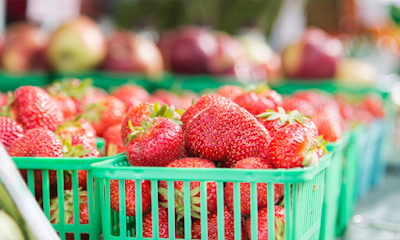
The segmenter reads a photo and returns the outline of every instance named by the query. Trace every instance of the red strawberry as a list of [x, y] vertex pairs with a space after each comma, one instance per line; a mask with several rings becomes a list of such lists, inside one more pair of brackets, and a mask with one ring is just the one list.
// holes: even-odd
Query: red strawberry
[[317, 148], [319, 147], [316, 142], [315, 136], [312, 136], [312, 133], [309, 128], [313, 125], [313, 130], [315, 130], [315, 126], [311, 121], [309, 126], [305, 126], [305, 124], [298, 123], [290, 124], [284, 127], [277, 131], [275, 135], [272, 139], [268, 147], [268, 158], [272, 163], [275, 168], [287, 168], [304, 167], [308, 166], [312, 163], [318, 161], [319, 159]]
[[96, 131], [92, 125], [85, 119], [81, 117], [82, 118], [79, 118], [78, 122], [83, 129], [85, 130], [86, 134], [86, 135], [90, 140], [91, 144], [92, 143], [96, 141]]
[[53, 97], [53, 98], [57, 103], [59, 109], [61, 109], [63, 116], [64, 119], [72, 119], [76, 117], [78, 111], [75, 103], [72, 98], [60, 94], [60, 95], [51, 96]]
[[304, 90], [298, 91], [293, 94], [293, 98], [297, 99], [301, 99], [306, 101], [310, 103], [314, 108], [315, 110], [319, 111], [323, 105], [324, 104], [328, 101], [330, 100], [330, 96], [327, 92], [317, 89], [310, 89], [308, 90]]
[[298, 110], [299, 112], [309, 116], [311, 116], [315, 114], [315, 110], [312, 104], [305, 100], [297, 98], [286, 98], [288, 99], [284, 99], [283, 102], [282, 107], [287, 111], [289, 111]]
[[59, 124], [62, 124], [63, 120], [63, 115], [56, 102], [42, 89], [38, 87], [28, 86], [24, 86], [19, 88], [15, 92], [15, 99], [14, 104], [17, 110], [17, 122], [21, 123], [22, 127], [27, 130], [40, 127], [48, 129], [52, 131], [56, 129]]
[[126, 155], [129, 162], [132, 166], [158, 166], [162, 167], [166, 166], [173, 161], [179, 158], [182, 148], [184, 149], [182, 128], [171, 119], [160, 117], [152, 118], [148, 119], [142, 122], [141, 127], [132, 128], [133, 132], [129, 135], [130, 141], [126, 147]]
[[178, 97], [180, 98], [180, 104], [177, 106], [175, 106], [179, 109], [186, 109], [190, 107], [195, 100], [196, 102], [199, 98], [199, 96], [195, 93], [190, 91], [184, 90], [185, 91], [181, 91]]
[[367, 110], [375, 117], [379, 118], [383, 118], [385, 116], [383, 100], [381, 96], [376, 94], [368, 94], [364, 99], [364, 105]]
[[[159, 233], [158, 238], [161, 239], [169, 239], [169, 230], [168, 215], [168, 211], [166, 208], [159, 206], [158, 209], [158, 221], [159, 227], [158, 225]], [[143, 226], [142, 224], [143, 233], [142, 237], [147, 238], [153, 238], [153, 232], [152, 211], [149, 211], [143, 218]], [[180, 239], [183, 237], [179, 236], [176, 232], [175, 237], [176, 239]]]
[[[234, 233], [235, 231], [234, 220], [234, 216], [233, 212], [229, 210], [225, 205], [224, 208], [224, 233], [225, 231], [224, 238], [227, 239], [235, 239]], [[217, 211], [207, 216], [207, 224], [208, 226], [207, 231], [208, 235], [207, 239], [212, 240], [218, 240], [218, 222]], [[192, 229], [192, 239], [201, 239], [201, 219], [197, 219], [193, 221], [191, 229]], [[244, 218], [242, 216], [241, 221], [241, 240], [247, 240], [247, 231]]]
[[117, 124], [119, 125], [115, 125], [111, 126], [104, 131], [103, 136], [103, 137], [105, 141], [105, 152], [107, 156], [112, 156], [125, 151], [125, 147], [121, 139], [121, 124]]
[[99, 102], [86, 106], [86, 111], [84, 115], [87, 120], [91, 122], [98, 136], [102, 136], [104, 130], [109, 127], [113, 125], [118, 124], [122, 122], [125, 116], [125, 107], [124, 103], [117, 98], [113, 96], [108, 96]]
[[154, 106], [155, 105], [151, 104], [147, 103], [142, 103], [135, 106], [128, 110], [128, 111], [124, 119], [121, 124], [121, 138], [122, 142], [126, 142], [128, 134], [132, 132], [129, 126], [129, 122], [130, 120], [132, 127], [136, 127], [140, 126], [141, 122], [150, 116], [150, 108], [153, 108]]
[[[166, 167], [173, 168], [215, 168], [213, 162], [204, 159], [198, 158], [187, 158], [183, 159], [175, 160]], [[200, 218], [200, 181], [190, 181], [191, 208], [191, 216], [194, 218]], [[184, 192], [183, 185], [183, 181], [174, 181], [175, 195], [175, 202], [176, 212], [178, 216], [178, 221], [182, 218], [184, 214], [183, 203]], [[217, 208], [217, 204], [216, 197], [217, 186], [216, 182], [206, 182], [207, 194], [207, 210], [209, 214], [214, 212]], [[165, 207], [168, 207], [167, 201], [168, 197], [168, 187], [166, 181], [159, 181], [159, 199], [161, 202], [160, 204]]]
[[323, 135], [325, 140], [326, 139], [330, 142], [334, 142], [340, 138], [342, 134], [342, 128], [341, 123], [337, 117], [332, 114], [322, 112], [315, 114], [313, 117], [313, 121], [317, 127], [319, 135]]
[[[135, 216], [136, 210], [136, 199], [135, 184], [135, 180], [125, 180], [125, 198], [126, 216]], [[142, 196], [142, 213], [143, 213], [150, 209], [151, 203], [151, 185], [150, 181], [146, 180], [141, 180]], [[119, 213], [119, 180], [110, 180], [110, 201], [111, 209]]]
[[181, 120], [183, 124], [182, 126], [183, 130], [185, 130], [187, 125], [189, 122], [191, 120], [199, 113], [203, 110], [211, 106], [216, 105], [231, 104], [233, 103], [229, 100], [219, 95], [206, 95], [202, 97], [196, 102], [196, 103], [188, 108], [182, 115]]
[[[235, 167], [237, 169], [274, 169], [273, 166], [264, 159], [251, 157], [240, 160]], [[242, 215], [246, 215], [250, 214], [250, 183], [240, 183], [240, 199], [241, 203], [240, 208]], [[266, 183], [257, 183], [257, 204], [258, 208], [266, 207], [268, 200], [267, 192], [268, 184]], [[233, 186], [233, 182], [227, 182], [225, 190], [225, 203], [230, 210], [234, 211], [234, 201]], [[275, 201], [281, 197], [283, 193], [283, 184], [274, 184], [274, 197]]]
[[13, 142], [18, 139], [22, 137], [24, 134], [23, 128], [15, 121], [10, 118], [2, 116], [0, 116], [0, 143], [2, 143], [7, 151], [9, 150]]
[[133, 85], [124, 85], [115, 89], [112, 93], [113, 96], [117, 97], [117, 98], [125, 103], [127, 109], [131, 109], [130, 108], [139, 104], [145, 102], [149, 99], [150, 95], [145, 89], [139, 86]]
[[269, 89], [265, 87], [261, 87], [253, 91], [249, 91], [242, 94], [238, 96], [233, 100], [235, 103], [249, 111], [251, 114], [256, 115], [263, 113], [269, 109], [276, 110], [278, 106], [282, 105], [282, 98], [276, 91]]
[[[275, 239], [283, 239], [285, 234], [285, 209], [279, 206], [274, 206], [275, 236], [274, 240]], [[263, 208], [258, 211], [258, 239], [268, 240], [268, 210], [267, 208]], [[251, 240], [251, 218], [248, 218], [246, 222], [249, 237]]]
[[168, 105], [168, 106], [173, 105], [178, 108], [180, 108], [180, 98], [174, 93], [166, 90], [160, 89], [158, 89], [152, 93], [151, 97], [149, 100], [149, 102], [153, 103], [157, 102], [162, 103]]
[[80, 145], [84, 141], [88, 142], [92, 147], [92, 148], [96, 148], [96, 138], [93, 134], [94, 129], [92, 125], [85, 120], [84, 119], [81, 119], [77, 120], [70, 120], [66, 121], [63, 125], [59, 126], [57, 130], [56, 129], [56, 134], [62, 138], [65, 138], [69, 133], [71, 137], [71, 144], [75, 146], [76, 145]]
[[184, 134], [186, 147], [190, 155], [207, 159], [214, 161], [222, 161], [222, 167], [234, 167], [237, 161], [247, 157], [261, 157], [266, 158], [267, 148], [271, 138], [267, 130], [258, 122], [256, 118], [243, 108], [231, 104], [222, 106], [212, 106], [203, 111], [190, 121]]
[[228, 99], [232, 100], [238, 96], [242, 94], [243, 94], [243, 92], [242, 88], [237, 86], [231, 85], [224, 85], [217, 90], [216, 94], [220, 95]]
[[5, 94], [1, 92], [0, 93], [0, 107], [6, 106], [8, 101], [8, 96]]
[[[64, 223], [67, 224], [74, 224], [73, 197], [73, 192], [70, 190], [64, 190], [64, 214], [65, 218]], [[79, 191], [79, 224], [89, 224], [89, 213], [88, 206], [87, 191]], [[59, 200], [56, 196], [56, 198], [52, 199], [50, 203], [50, 219], [51, 223], [56, 224], [60, 224], [59, 209]], [[73, 233], [66, 233], [66, 239], [71, 240], [75, 239]], [[80, 235], [82, 240], [89, 240], [89, 234], [84, 233]]]

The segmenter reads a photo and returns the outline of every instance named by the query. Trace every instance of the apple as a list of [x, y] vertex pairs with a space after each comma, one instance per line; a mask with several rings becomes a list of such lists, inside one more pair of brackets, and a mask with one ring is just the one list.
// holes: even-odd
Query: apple
[[216, 39], [212, 33], [205, 29], [200, 27], [195, 27], [185, 27], [179, 30], [175, 39], [171, 45], [170, 60], [170, 67], [172, 71], [178, 73], [190, 74], [194, 74], [209, 73], [209, 61], [217, 54], [218, 48], [218, 44]]
[[103, 64], [103, 69], [108, 71], [123, 72], [142, 72], [151, 77], [156, 77], [161, 75], [164, 69], [162, 56], [154, 42], [146, 37], [127, 31], [118, 31], [111, 35], [108, 40], [108, 51]]
[[47, 36], [36, 26], [30, 25], [25, 22], [18, 22], [9, 26], [6, 33], [6, 37], [4, 47], [1, 56], [1, 65], [4, 70], [11, 73], [20, 74], [32, 70], [42, 70], [47, 68], [47, 65], [45, 57], [45, 48], [47, 41]]
[[313, 79], [330, 78], [334, 77], [338, 65], [344, 54], [344, 49], [342, 44], [339, 39], [330, 36], [322, 30], [315, 28], [309, 28], [304, 34], [302, 38], [297, 42], [287, 47], [282, 54], [283, 67], [288, 77], [302, 79]]
[[165, 69], [170, 69], [170, 62], [171, 48], [177, 34], [178, 33], [174, 30], [168, 30], [161, 34], [157, 46], [159, 49], [162, 55], [163, 60]]
[[75, 73], [90, 70], [99, 65], [103, 60], [106, 54], [106, 42], [104, 34], [96, 22], [85, 16], [81, 16], [72, 20], [61, 26], [53, 32], [50, 38], [47, 50], [47, 57], [52, 67], [57, 71], [61, 73]]
[[350, 85], [370, 87], [374, 84], [374, 82], [378, 77], [377, 71], [375, 67], [363, 61], [358, 59], [354, 59], [350, 58], [351, 59], [345, 59], [339, 64], [335, 75], [335, 79], [339, 84], [346, 85]]
[[5, 38], [2, 32], [0, 32], [0, 56], [1, 58], [3, 47], [4, 49], [5, 39]]

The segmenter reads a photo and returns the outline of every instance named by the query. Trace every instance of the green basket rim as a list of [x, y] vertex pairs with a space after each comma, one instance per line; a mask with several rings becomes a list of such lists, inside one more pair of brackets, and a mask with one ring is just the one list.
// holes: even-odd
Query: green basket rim
[[269, 170], [251, 169], [193, 169], [175, 168], [153, 167], [113, 166], [116, 164], [126, 161], [126, 155], [123, 153], [111, 159], [105, 161], [94, 163], [92, 165], [92, 172], [94, 177], [100, 179], [133, 179], [156, 180], [162, 179], [165, 180], [178, 180], [205, 181], [224, 181], [247, 182], [304, 182], [314, 178], [318, 173], [327, 168], [331, 161], [332, 153], [325, 154], [321, 159], [317, 168], [315, 165], [304, 168], [282, 169], [273, 169]]
[[326, 146], [327, 150], [330, 152], [341, 151], [347, 145], [350, 138], [350, 132], [348, 131], [344, 131], [339, 139], [334, 142], [329, 142]]

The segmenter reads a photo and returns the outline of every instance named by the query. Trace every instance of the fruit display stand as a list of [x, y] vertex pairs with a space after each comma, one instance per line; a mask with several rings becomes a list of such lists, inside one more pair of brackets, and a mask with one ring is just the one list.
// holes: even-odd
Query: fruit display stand
[[325, 191], [322, 214], [321, 226], [325, 226], [321, 228], [320, 239], [335, 239], [335, 230], [337, 218], [337, 213], [339, 209], [338, 205], [341, 189], [342, 183], [343, 161], [344, 156], [345, 152], [344, 151], [349, 142], [349, 133], [345, 132], [340, 139], [339, 138], [336, 142], [330, 143], [326, 146], [328, 151], [332, 153], [332, 160], [330, 166], [326, 169]]
[[21, 74], [13, 74], [0, 70], [0, 91], [3, 92], [12, 91], [23, 85], [42, 86], [46, 85], [50, 83], [51, 83], [51, 79], [48, 73], [44, 72], [32, 72]]
[[[74, 239], [81, 239], [83, 234], [89, 234], [89, 240], [100, 240], [101, 228], [101, 217], [99, 191], [98, 187], [94, 183], [94, 178], [91, 169], [91, 164], [97, 162], [109, 159], [109, 157], [93, 158], [49, 158], [12, 157], [19, 170], [27, 170], [27, 184], [30, 191], [35, 197], [35, 178], [36, 174], [33, 172], [42, 171], [42, 183], [43, 209], [46, 217], [50, 220], [50, 198], [49, 171], [56, 171], [57, 179], [57, 192], [60, 223], [52, 223], [52, 225], [59, 235], [62, 240], [68, 239], [66, 233], [74, 233]], [[81, 224], [79, 220], [80, 216], [80, 204], [78, 178], [78, 170], [87, 170], [87, 188], [88, 210], [88, 224]], [[65, 220], [64, 207], [69, 205], [65, 204], [64, 196], [64, 172], [68, 170], [71, 174], [73, 202], [73, 222], [72, 224]], [[101, 149], [104, 143], [99, 139], [96, 145]]]
[[[253, 238], [257, 239], [257, 200], [256, 191], [257, 183], [268, 183], [268, 219], [274, 219], [274, 203], [273, 184], [284, 183], [285, 239], [318, 239], [321, 225], [321, 216], [324, 191], [325, 172], [331, 160], [331, 154], [326, 154], [318, 164], [305, 168], [264, 170], [234, 169], [183, 169], [148, 167], [131, 167], [123, 153], [117, 157], [109, 160], [92, 164], [93, 174], [100, 189], [101, 203], [103, 236], [105, 240], [126, 239], [141, 239], [142, 233], [142, 194], [135, 194], [136, 212], [135, 217], [126, 217], [127, 210], [125, 201], [119, 201], [119, 213], [111, 209], [110, 202], [110, 180], [119, 180], [119, 199], [125, 199], [125, 181], [120, 180], [132, 180], [139, 181], [148, 179], [151, 183], [151, 207], [153, 220], [152, 224], [153, 236], [158, 232], [158, 181], [165, 180], [168, 185], [168, 202], [169, 224], [170, 239], [174, 239], [175, 231], [174, 188], [172, 187], [175, 181], [183, 181], [183, 192], [190, 192], [190, 181], [200, 181], [200, 206], [206, 206], [206, 182], [217, 181], [217, 193], [218, 239], [224, 239], [224, 220], [223, 216], [224, 202], [224, 182], [234, 182], [234, 211], [235, 239], [241, 239], [241, 226], [239, 182], [250, 182], [251, 213], [250, 218], [252, 223], [249, 229]], [[189, 210], [184, 210], [184, 225], [185, 239], [191, 239], [191, 214]], [[207, 239], [207, 207], [202, 207], [201, 212], [201, 225], [202, 239]], [[274, 221], [268, 221], [268, 239], [275, 239], [275, 232]], [[190, 194], [183, 194], [184, 209], [190, 209]], [[141, 192], [141, 184], [135, 184], [135, 193]]]

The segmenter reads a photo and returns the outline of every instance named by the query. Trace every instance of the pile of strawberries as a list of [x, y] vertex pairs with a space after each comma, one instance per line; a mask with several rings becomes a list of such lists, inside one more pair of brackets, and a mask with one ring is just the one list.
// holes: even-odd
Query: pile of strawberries
[[[125, 151], [128, 162], [134, 167], [203, 168], [269, 169], [286, 168], [301, 168], [316, 164], [325, 153], [325, 143], [337, 141], [345, 130], [357, 122], [369, 123], [374, 117], [384, 117], [382, 99], [374, 95], [369, 95], [355, 101], [344, 94], [334, 96], [319, 90], [298, 91], [286, 98], [266, 86], [251, 87], [246, 89], [229, 85], [221, 87], [216, 93], [199, 97], [190, 91], [177, 94], [160, 89], [151, 94], [139, 86], [126, 85], [114, 89], [111, 94], [92, 86], [90, 82], [73, 79], [55, 83], [43, 89], [30, 86], [19, 87], [11, 96], [0, 96], [1, 111], [0, 124], [0, 140], [11, 156], [42, 157], [101, 157], [96, 145], [96, 137], [103, 137], [106, 143], [104, 155], [111, 156]], [[207, 185], [208, 239], [217, 239], [217, 182], [209, 181]], [[267, 184], [259, 183], [257, 187], [258, 233], [260, 239], [268, 239], [267, 215]], [[192, 227], [192, 238], [201, 239], [200, 212], [200, 183], [193, 180], [190, 184]], [[152, 237], [151, 186], [149, 181], [141, 180], [142, 189], [143, 237]], [[159, 238], [168, 238], [168, 198], [166, 181], [160, 181], [158, 186], [159, 198]], [[250, 226], [250, 183], [240, 183], [240, 206], [242, 218], [242, 240], [252, 236], [247, 230]], [[233, 213], [233, 183], [229, 182], [225, 184], [224, 204], [225, 238], [232, 239], [234, 234]], [[282, 236], [284, 232], [284, 209], [280, 204], [283, 198], [283, 184], [274, 184], [275, 220], [276, 236]], [[184, 215], [183, 196], [183, 182], [175, 181], [174, 187], [177, 228], [177, 239], [183, 236], [182, 220]], [[125, 180], [126, 216], [135, 216], [135, 180]], [[119, 180], [110, 180], [111, 208], [119, 212]], [[80, 187], [84, 198], [87, 186], [86, 171], [78, 171]], [[56, 196], [56, 171], [49, 171], [51, 198]], [[65, 200], [71, 193], [71, 177], [66, 170], [64, 178]], [[40, 171], [35, 171], [35, 188], [37, 193], [42, 193], [42, 177]], [[82, 204], [81, 223], [85, 223], [88, 204]], [[58, 207], [52, 204], [53, 214]], [[22, 175], [26, 178], [26, 171], [21, 170]], [[54, 214], [52, 222], [58, 218]]]

